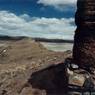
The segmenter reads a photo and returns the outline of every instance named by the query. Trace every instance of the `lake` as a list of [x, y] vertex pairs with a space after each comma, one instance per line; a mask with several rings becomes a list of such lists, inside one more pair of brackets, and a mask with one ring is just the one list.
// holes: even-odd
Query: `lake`
[[41, 42], [42, 45], [49, 50], [62, 52], [69, 50], [72, 50], [73, 48], [73, 43], [53, 43], [45, 42]]

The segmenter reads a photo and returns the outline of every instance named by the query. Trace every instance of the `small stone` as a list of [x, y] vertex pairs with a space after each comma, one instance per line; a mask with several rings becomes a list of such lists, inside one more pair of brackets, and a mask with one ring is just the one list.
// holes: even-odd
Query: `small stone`
[[6, 50], [3, 50], [3, 54], [4, 53], [8, 50], [4, 49]]
[[75, 64], [71, 64], [71, 68], [74, 69], [78, 69], [79, 67], [79, 66]]
[[74, 73], [74, 72], [67, 68], [67, 72], [69, 75], [73, 75]]
[[30, 87], [25, 87], [20, 94], [21, 95], [32, 95], [33, 91], [32, 93], [32, 88]]
[[85, 81], [85, 77], [81, 74], [72, 74], [74, 75], [70, 75], [69, 78], [69, 84], [76, 85], [77, 86], [81, 86], [82, 87]]
[[81, 93], [77, 92], [68, 92], [68, 95], [83, 95]]

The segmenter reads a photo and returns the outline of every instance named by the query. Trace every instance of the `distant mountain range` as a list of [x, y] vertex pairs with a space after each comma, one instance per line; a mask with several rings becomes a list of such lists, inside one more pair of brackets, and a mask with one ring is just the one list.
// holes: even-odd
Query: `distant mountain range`
[[0, 40], [22, 40], [23, 39], [28, 37], [20, 36], [7, 36], [3, 35], [5, 36], [0, 35]]
[[4, 36], [0, 35], [0, 40], [6, 40], [4, 41], [9, 40], [21, 40], [26, 38], [27, 40], [27, 38], [35, 40], [37, 42], [44, 42], [57, 43], [73, 43], [74, 41], [73, 40], [65, 39], [55, 39], [41, 38], [35, 38], [23, 36], [8, 36], [2, 35]]

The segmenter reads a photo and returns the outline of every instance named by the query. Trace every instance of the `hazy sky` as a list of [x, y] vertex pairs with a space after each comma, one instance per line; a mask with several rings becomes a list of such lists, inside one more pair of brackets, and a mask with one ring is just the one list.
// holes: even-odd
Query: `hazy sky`
[[57, 38], [67, 38], [72, 39], [74, 32], [75, 28], [74, 21], [74, 16], [76, 9], [76, 0], [0, 0], [0, 34], [3, 35], [20, 36], [25, 36], [40, 37]]

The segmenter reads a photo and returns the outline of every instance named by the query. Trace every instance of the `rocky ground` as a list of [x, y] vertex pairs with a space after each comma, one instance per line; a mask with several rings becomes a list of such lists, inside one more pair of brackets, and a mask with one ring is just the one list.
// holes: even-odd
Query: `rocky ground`
[[[58, 76], [58, 72], [62, 72], [61, 69], [63, 69], [63, 67], [61, 65], [59, 66], [60, 70], [57, 68], [57, 64], [61, 63], [63, 63], [66, 58], [71, 56], [71, 52], [70, 51], [64, 52], [56, 52], [50, 51], [43, 47], [41, 44], [34, 41], [30, 39], [23, 39], [21, 40], [17, 40], [11, 41], [13, 40], [6, 41], [0, 40], [0, 95], [54, 95], [52, 94], [56, 95], [56, 94], [58, 95], [56, 91], [54, 90], [61, 88], [61, 81], [60, 83], [61, 79], [56, 82], [56, 78], [59, 79]], [[56, 84], [60, 84], [60, 87], [58, 88], [57, 88]], [[56, 73], [57, 76], [56, 77], [54, 73]], [[57, 83], [58, 81], [60, 82], [58, 83]]]

